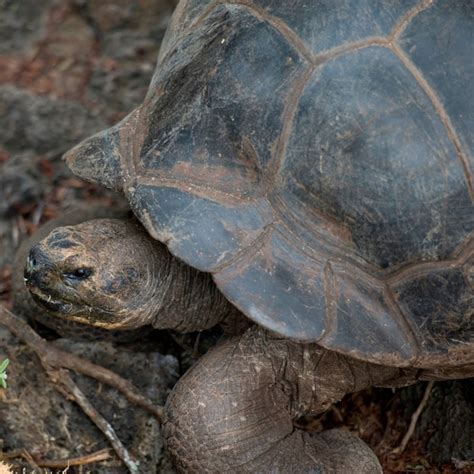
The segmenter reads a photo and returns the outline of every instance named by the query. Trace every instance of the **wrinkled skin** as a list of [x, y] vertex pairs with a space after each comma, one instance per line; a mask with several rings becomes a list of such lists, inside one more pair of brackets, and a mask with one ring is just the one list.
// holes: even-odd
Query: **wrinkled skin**
[[[414, 370], [406, 371], [356, 361], [321, 348], [314, 344], [299, 344], [271, 334], [255, 326], [241, 336], [234, 337], [204, 356], [179, 382], [167, 401], [167, 419], [164, 427], [169, 449], [180, 472], [292, 472], [299, 473], [316, 472], [367, 473], [382, 472], [377, 460], [366, 444], [344, 430], [333, 430], [322, 433], [310, 433], [294, 428], [293, 421], [303, 415], [315, 415], [321, 413], [347, 392], [363, 389], [374, 384], [401, 384], [414, 380]], [[201, 451], [200, 458], [194, 454]]]
[[392, 386], [406, 385], [417, 380], [467, 376], [474, 372], [472, 367], [450, 374], [381, 366], [358, 361], [312, 344], [303, 344], [280, 337], [255, 326], [246, 329], [245, 318], [219, 293], [210, 276], [190, 268], [171, 255], [163, 245], [153, 240], [135, 220], [97, 219], [77, 225], [57, 228], [31, 250], [27, 259], [25, 273], [28, 288], [34, 297], [51, 315], [103, 328], [136, 328], [147, 324], [186, 332], [205, 329], [220, 323], [240, 334], [226, 340], [200, 360], [177, 384], [166, 405], [165, 436], [177, 469], [181, 472], [346, 472], [374, 473], [382, 471], [377, 458], [363, 442], [349, 433], [338, 431], [312, 435], [295, 428], [292, 422], [304, 415], [317, 415], [348, 393], [375, 385]]

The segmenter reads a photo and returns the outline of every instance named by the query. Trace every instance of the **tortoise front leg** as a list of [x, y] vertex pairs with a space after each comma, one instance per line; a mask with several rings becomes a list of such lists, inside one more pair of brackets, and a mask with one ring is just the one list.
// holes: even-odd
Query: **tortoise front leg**
[[323, 349], [315, 344], [302, 344], [279, 338], [257, 327], [253, 327], [243, 335], [229, 340], [212, 350], [197, 363], [177, 384], [167, 402], [164, 430], [168, 448], [178, 470], [185, 473], [198, 472], [282, 472], [303, 473], [314, 472], [369, 473], [382, 472], [379, 462], [368, 446], [356, 437], [342, 430], [333, 430], [322, 433], [311, 434], [295, 428], [292, 421], [304, 414], [316, 414], [325, 410], [346, 393], [377, 384], [389, 384], [400, 376], [400, 370], [358, 362]]

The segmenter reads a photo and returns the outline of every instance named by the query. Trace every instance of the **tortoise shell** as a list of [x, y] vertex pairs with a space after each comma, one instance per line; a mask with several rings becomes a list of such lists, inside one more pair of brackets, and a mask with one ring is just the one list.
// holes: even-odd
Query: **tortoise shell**
[[144, 103], [118, 125], [83, 142], [66, 156], [76, 174], [125, 193], [139, 219], [153, 237], [165, 243], [173, 254], [199, 270], [212, 273], [216, 283], [229, 300], [255, 322], [288, 338], [318, 342], [321, 346], [365, 360], [397, 366], [453, 367], [474, 362], [474, 218], [472, 173], [474, 141], [474, 62], [472, 56], [474, 24], [474, 2], [366, 0], [277, 1], [273, 0], [209, 1], [188, 0], [179, 4], [162, 45], [158, 65]]

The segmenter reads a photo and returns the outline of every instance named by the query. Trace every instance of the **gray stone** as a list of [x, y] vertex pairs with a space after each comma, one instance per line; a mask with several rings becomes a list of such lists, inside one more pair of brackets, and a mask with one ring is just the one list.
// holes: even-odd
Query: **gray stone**
[[105, 122], [98, 117], [93, 115], [79, 104], [46, 96], [37, 96], [11, 86], [1, 86], [0, 91], [0, 121], [2, 125], [0, 129], [0, 144], [10, 152], [19, 152], [28, 149], [33, 149], [37, 154], [55, 151], [59, 153], [63, 152], [85, 137], [98, 131], [105, 126]]

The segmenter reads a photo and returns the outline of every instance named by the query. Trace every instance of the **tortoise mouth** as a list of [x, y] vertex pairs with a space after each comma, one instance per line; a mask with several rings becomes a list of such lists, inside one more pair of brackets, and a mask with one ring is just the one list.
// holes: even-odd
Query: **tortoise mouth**
[[57, 313], [61, 313], [68, 314], [72, 312], [73, 305], [64, 301], [53, 298], [53, 296], [44, 292], [36, 286], [32, 285], [27, 285], [29, 291], [34, 301], [42, 306], [48, 310]]
[[116, 314], [112, 311], [101, 308], [93, 308], [85, 304], [78, 305], [61, 299], [58, 299], [52, 294], [45, 292], [33, 284], [26, 282], [26, 285], [34, 301], [49, 312], [60, 318], [88, 325], [110, 330], [133, 329], [134, 326], [127, 327], [126, 323], [116, 318]]

